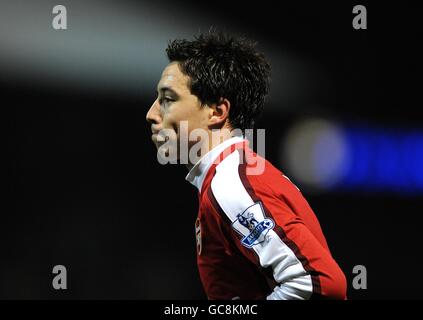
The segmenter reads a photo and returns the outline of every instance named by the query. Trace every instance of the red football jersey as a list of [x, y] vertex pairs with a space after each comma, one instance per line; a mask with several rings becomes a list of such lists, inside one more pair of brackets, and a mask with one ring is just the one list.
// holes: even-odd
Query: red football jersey
[[[275, 167], [249, 149], [247, 140], [240, 137], [233, 137], [219, 145], [206, 154], [190, 171], [186, 179], [198, 188], [199, 212], [195, 227], [197, 246], [197, 262], [202, 284], [209, 299], [300, 299], [321, 298], [346, 299], [346, 278], [331, 254], [317, 218], [297, 187]], [[263, 170], [256, 170], [258, 165], [262, 165]]]

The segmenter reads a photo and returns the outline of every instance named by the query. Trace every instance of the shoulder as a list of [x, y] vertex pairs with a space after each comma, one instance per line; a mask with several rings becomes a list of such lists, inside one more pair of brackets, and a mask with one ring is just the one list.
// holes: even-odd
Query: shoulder
[[254, 175], [249, 175], [247, 171], [255, 169], [246, 161], [245, 152], [242, 150], [237, 150], [229, 155], [215, 167], [209, 188], [209, 195], [213, 198], [219, 207], [231, 221], [236, 220], [237, 215], [253, 205], [260, 200], [256, 194], [255, 190], [264, 186], [259, 181], [269, 176], [268, 170], [271, 169], [268, 162], [261, 158], [260, 161], [264, 161], [263, 165], [265, 165], [260, 175], [262, 177], [258, 180], [252, 178]]
[[260, 201], [264, 203], [269, 202], [273, 198], [283, 199], [300, 193], [297, 187], [279, 170], [263, 157], [253, 154], [254, 161], [248, 161], [248, 156], [244, 150], [237, 150], [228, 156], [214, 168], [210, 181], [208, 193], [214, 198], [222, 210], [228, 215], [232, 217], [247, 208]]

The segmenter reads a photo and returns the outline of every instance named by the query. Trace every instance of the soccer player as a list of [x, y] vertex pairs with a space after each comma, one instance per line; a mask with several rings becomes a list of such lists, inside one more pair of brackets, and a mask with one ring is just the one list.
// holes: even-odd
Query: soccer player
[[[197, 246], [197, 261], [200, 277], [206, 294], [209, 299], [321, 299], [346, 299], [346, 278], [331, 254], [317, 218], [302, 194], [293, 183], [271, 164], [252, 151], [242, 133], [254, 127], [254, 122], [261, 112], [269, 89], [270, 67], [263, 55], [257, 51], [255, 44], [245, 39], [214, 32], [198, 35], [194, 40], [175, 40], [170, 42], [166, 50], [170, 63], [165, 67], [157, 87], [157, 97], [146, 115], [147, 121], [151, 123], [152, 140], [164, 156], [172, 152], [170, 141], [177, 141], [177, 162], [181, 164], [183, 139], [188, 139], [186, 152], [190, 155], [186, 164], [189, 170], [186, 179], [198, 189], [199, 211], [195, 225]], [[261, 162], [263, 166], [262, 170], [252, 170]], [[219, 139], [212, 138], [216, 130], [220, 135]]]

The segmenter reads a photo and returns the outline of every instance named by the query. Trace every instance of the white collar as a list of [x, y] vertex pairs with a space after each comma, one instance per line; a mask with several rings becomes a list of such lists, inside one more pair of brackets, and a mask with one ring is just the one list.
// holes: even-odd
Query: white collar
[[235, 136], [226, 140], [215, 147], [204, 155], [192, 168], [187, 175], [185, 179], [195, 186], [196, 186], [199, 192], [201, 192], [202, 185], [208, 171], [216, 158], [228, 147], [233, 144], [238, 143], [244, 141], [244, 138], [241, 136]]

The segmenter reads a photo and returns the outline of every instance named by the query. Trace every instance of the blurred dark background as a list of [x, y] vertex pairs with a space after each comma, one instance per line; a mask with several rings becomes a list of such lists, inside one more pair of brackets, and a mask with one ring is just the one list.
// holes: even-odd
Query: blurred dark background
[[[325, 2], [268, 2], [233, 4], [228, 1], [214, 1], [204, 5], [193, 2], [99, 1], [62, 1], [68, 10], [68, 30], [56, 31], [51, 26], [53, 1], [0, 1], [0, 80], [3, 117], [6, 121], [6, 194], [3, 204], [0, 227], [0, 299], [205, 299], [196, 267], [194, 224], [198, 208], [196, 190], [184, 180], [187, 170], [177, 166], [162, 166], [157, 163], [145, 115], [155, 96], [155, 86], [166, 63], [164, 50], [169, 39], [191, 36], [212, 26], [221, 30], [254, 38], [271, 61], [273, 68], [272, 92], [257, 128], [266, 128], [266, 157], [298, 184], [319, 218], [333, 254], [348, 277], [350, 299], [391, 299], [422, 298], [420, 270], [422, 237], [420, 218], [423, 208], [423, 193], [420, 180], [422, 163], [416, 160], [403, 175], [400, 163], [387, 171], [389, 176], [409, 176], [415, 188], [397, 187], [393, 184], [358, 184], [349, 186], [345, 179], [329, 185], [301, 179], [302, 162], [286, 155], [287, 146], [298, 146], [289, 133], [300, 125], [317, 119], [331, 128], [363, 127], [405, 135], [410, 132], [421, 134], [423, 128], [421, 108], [422, 25], [419, 11], [409, 3]], [[53, 265], [66, 265], [68, 273], [68, 290], [56, 291], [51, 286]], [[368, 30], [354, 30], [352, 9], [355, 4], [365, 4], [368, 12]], [[352, 286], [354, 265], [365, 265], [368, 273], [368, 290], [355, 290]], [[421, 160], [421, 150], [416, 147], [405, 156]], [[371, 160], [376, 171], [378, 162]], [[394, 149], [393, 155], [403, 151]]]

